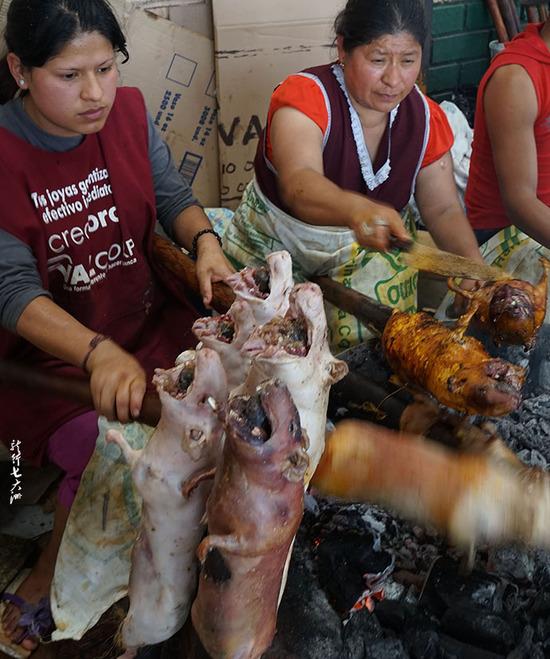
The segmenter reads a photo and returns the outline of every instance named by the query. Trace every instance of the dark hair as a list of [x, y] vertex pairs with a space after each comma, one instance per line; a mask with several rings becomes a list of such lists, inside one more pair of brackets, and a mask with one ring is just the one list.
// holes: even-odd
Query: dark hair
[[[60, 53], [67, 44], [80, 33], [97, 32], [106, 38], [112, 45], [115, 51], [123, 54], [125, 63], [129, 57], [126, 45], [126, 39], [115, 15], [107, 0], [12, 0], [8, 10], [6, 27], [4, 35], [8, 51], [17, 55], [26, 68], [41, 67], [50, 59]], [[5, 57], [0, 62], [0, 104], [13, 97], [18, 87], [9, 70]]]
[[409, 32], [423, 47], [426, 36], [426, 30], [424, 8], [421, 0], [348, 0], [345, 7], [336, 17], [334, 27], [337, 36], [343, 37], [343, 48], [347, 53], [359, 46], [367, 44], [384, 35], [393, 34], [404, 31]]

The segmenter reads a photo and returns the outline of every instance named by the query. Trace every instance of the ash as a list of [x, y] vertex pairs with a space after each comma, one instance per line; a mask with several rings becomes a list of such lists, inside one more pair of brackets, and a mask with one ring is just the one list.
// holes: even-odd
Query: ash
[[[306, 511], [295, 545], [287, 586], [279, 611], [277, 636], [264, 659], [440, 659], [540, 659], [550, 656], [550, 552], [526, 549], [520, 546], [478, 547], [471, 566], [463, 555], [434, 530], [413, 525], [387, 511], [367, 504], [349, 504], [308, 495]], [[549, 469], [550, 461], [550, 327], [544, 326], [536, 348], [529, 355], [519, 348], [508, 348], [501, 356], [530, 369], [521, 409], [504, 418], [492, 419], [503, 439], [526, 464]], [[382, 386], [387, 380], [387, 369], [369, 344], [344, 355], [352, 371]], [[336, 384], [332, 413], [333, 420], [350, 415], [350, 391], [338, 392]]]
[[433, 530], [412, 525], [377, 507], [364, 504], [348, 504], [308, 495], [307, 508], [296, 542], [286, 590], [279, 612], [277, 636], [263, 659], [395, 659], [409, 657], [413, 659], [528, 659], [539, 659], [550, 656], [550, 555], [541, 551], [527, 552], [513, 546], [499, 549], [478, 548], [473, 569], [466, 570], [464, 558]]
[[545, 392], [524, 400], [519, 410], [502, 419], [497, 420], [496, 425], [499, 433], [506, 442], [526, 464], [547, 469], [550, 464], [550, 393]]
[[[279, 612], [277, 637], [264, 659], [395, 659], [409, 657], [413, 659], [540, 659], [550, 656], [550, 552], [513, 546], [477, 548], [473, 566], [468, 566], [465, 557], [434, 530], [413, 525], [378, 507], [365, 504], [350, 504], [308, 495], [305, 514], [296, 542], [286, 591]], [[525, 399], [519, 410], [505, 418], [493, 419], [502, 437], [527, 465], [545, 468], [550, 467], [550, 392], [533, 387], [531, 396]]]

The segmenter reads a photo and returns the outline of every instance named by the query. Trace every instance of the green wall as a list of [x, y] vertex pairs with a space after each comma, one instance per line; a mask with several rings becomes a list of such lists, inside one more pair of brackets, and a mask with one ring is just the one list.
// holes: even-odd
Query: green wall
[[470, 86], [477, 86], [489, 62], [489, 42], [496, 37], [492, 21], [484, 0], [464, 0], [442, 3], [434, 3], [432, 18], [432, 39], [430, 65], [427, 77], [428, 94], [438, 102], [451, 96], [455, 89]]

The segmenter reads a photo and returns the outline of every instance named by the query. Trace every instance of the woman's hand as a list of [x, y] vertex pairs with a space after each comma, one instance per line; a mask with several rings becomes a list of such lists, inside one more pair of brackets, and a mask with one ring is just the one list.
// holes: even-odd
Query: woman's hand
[[114, 342], [110, 340], [105, 340], [98, 344], [96, 348], [91, 352], [87, 362], [87, 369], [90, 374], [90, 384], [95, 410], [110, 420], [116, 420], [125, 423], [138, 417], [146, 389], [146, 373], [137, 360]]
[[212, 298], [212, 284], [223, 280], [235, 271], [228, 261], [218, 243], [216, 236], [206, 233], [201, 236], [198, 242], [197, 251], [196, 272], [204, 305], [209, 308]]
[[394, 209], [383, 204], [372, 202], [361, 195], [359, 208], [354, 212], [349, 226], [354, 231], [357, 241], [364, 247], [385, 252], [395, 246], [404, 246], [411, 243], [411, 237], [404, 227], [399, 213]]

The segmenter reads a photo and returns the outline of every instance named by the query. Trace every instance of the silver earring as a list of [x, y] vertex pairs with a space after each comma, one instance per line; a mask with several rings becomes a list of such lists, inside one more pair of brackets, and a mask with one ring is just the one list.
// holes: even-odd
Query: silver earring
[[22, 77], [19, 81], [19, 85], [22, 86], [25, 84], [25, 81]]
[[341, 69], [344, 69], [345, 67], [345, 65], [343, 61], [339, 61], [339, 67], [340, 65]]

